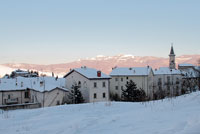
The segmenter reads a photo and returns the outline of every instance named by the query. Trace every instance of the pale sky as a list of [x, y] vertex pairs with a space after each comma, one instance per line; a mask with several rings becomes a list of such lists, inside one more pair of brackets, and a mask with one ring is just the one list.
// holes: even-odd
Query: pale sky
[[0, 64], [5, 63], [26, 63], [41, 64], [64, 63], [76, 60], [80, 58], [93, 57], [97, 55], [102, 55], [111, 56], [121, 54], [131, 54], [137, 56], [152, 56], [167, 57], [169, 53], [171, 42], [174, 42], [174, 49], [177, 56], [187, 54], [200, 54], [200, 0], [0, 0]]

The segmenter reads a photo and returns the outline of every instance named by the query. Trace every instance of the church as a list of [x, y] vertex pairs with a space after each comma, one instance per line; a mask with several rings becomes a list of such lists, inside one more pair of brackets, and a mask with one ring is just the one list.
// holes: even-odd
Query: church
[[154, 99], [161, 99], [165, 97], [166, 96], [170, 97], [175, 96], [177, 96], [181, 94], [182, 84], [181, 86], [182, 80], [182, 75], [181, 71], [176, 69], [176, 67], [175, 56], [176, 56], [174, 52], [173, 46], [172, 44], [169, 56], [169, 67], [160, 67], [159, 69], [155, 69], [154, 72]]

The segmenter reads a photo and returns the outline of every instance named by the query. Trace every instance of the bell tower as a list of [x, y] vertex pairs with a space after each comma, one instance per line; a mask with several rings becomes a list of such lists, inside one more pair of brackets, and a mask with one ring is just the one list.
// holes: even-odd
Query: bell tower
[[175, 61], [175, 57], [176, 55], [174, 53], [173, 47], [173, 43], [172, 43], [170, 52], [169, 57], [169, 68], [171, 69], [175, 69], [176, 67]]

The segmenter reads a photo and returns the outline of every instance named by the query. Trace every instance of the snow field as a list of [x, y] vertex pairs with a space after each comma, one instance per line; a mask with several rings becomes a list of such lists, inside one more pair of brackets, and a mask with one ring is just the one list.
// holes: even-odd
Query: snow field
[[100, 134], [146, 134], [144, 133], [153, 134], [200, 134], [200, 92], [196, 92], [191, 94], [185, 95], [172, 99], [167, 99], [163, 100], [140, 103], [114, 102], [106, 102], [85, 104], [75, 105], [66, 105], [54, 107], [44, 108], [38, 109], [28, 110], [0, 111], [0, 134], [93, 134], [91, 133]]

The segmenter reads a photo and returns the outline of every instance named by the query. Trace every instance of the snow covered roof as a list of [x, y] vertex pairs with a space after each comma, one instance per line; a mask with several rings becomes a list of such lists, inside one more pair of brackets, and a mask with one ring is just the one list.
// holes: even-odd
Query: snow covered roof
[[155, 69], [154, 72], [155, 75], [160, 75], [162, 74], [167, 75], [181, 75], [181, 71], [176, 69], [171, 69], [168, 67], [160, 67], [159, 69]]
[[152, 69], [151, 67], [129, 67], [131, 68], [123, 67], [116, 67], [118, 68], [114, 68], [110, 74], [110, 76], [138, 76], [145, 75], [149, 75], [149, 74]]
[[[69, 89], [62, 87], [55, 87], [54, 89], [50, 90], [50, 92], [56, 89], [64, 90], [65, 91], [69, 91]], [[45, 89], [45, 91], [46, 91], [46, 90]]]
[[197, 71], [192, 68], [187, 68], [189, 69], [186, 69], [182, 71], [181, 71], [184, 76], [184, 78], [195, 78], [199, 77], [199, 75], [198, 71]]
[[0, 79], [0, 91], [11, 90], [22, 90], [28, 88], [36, 90], [41, 92], [45, 91], [49, 91], [57, 87], [64, 87], [65, 85], [65, 79], [63, 78], [58, 78], [57, 81], [55, 77], [33, 77], [29, 78], [21, 77], [15, 77], [17, 78], [9, 79], [4, 78]]
[[12, 71], [18, 74], [28, 73], [30, 72], [26, 71], [18, 69], [19, 70]]
[[63, 77], [65, 78], [66, 77], [74, 71], [78, 72], [80, 74], [89, 79], [110, 79], [110, 76], [107, 75], [102, 72], [101, 71], [101, 75], [99, 78], [97, 75], [98, 70], [91, 68], [86, 67], [82, 67], [80, 68], [76, 68], [72, 70]]
[[184, 67], [186, 66], [189, 67], [187, 66], [192, 67], [195, 65], [187, 63], [183, 63], [178, 65], [179, 66], [183, 66]]
[[198, 71], [200, 71], [200, 66], [195, 66], [195, 69]]

